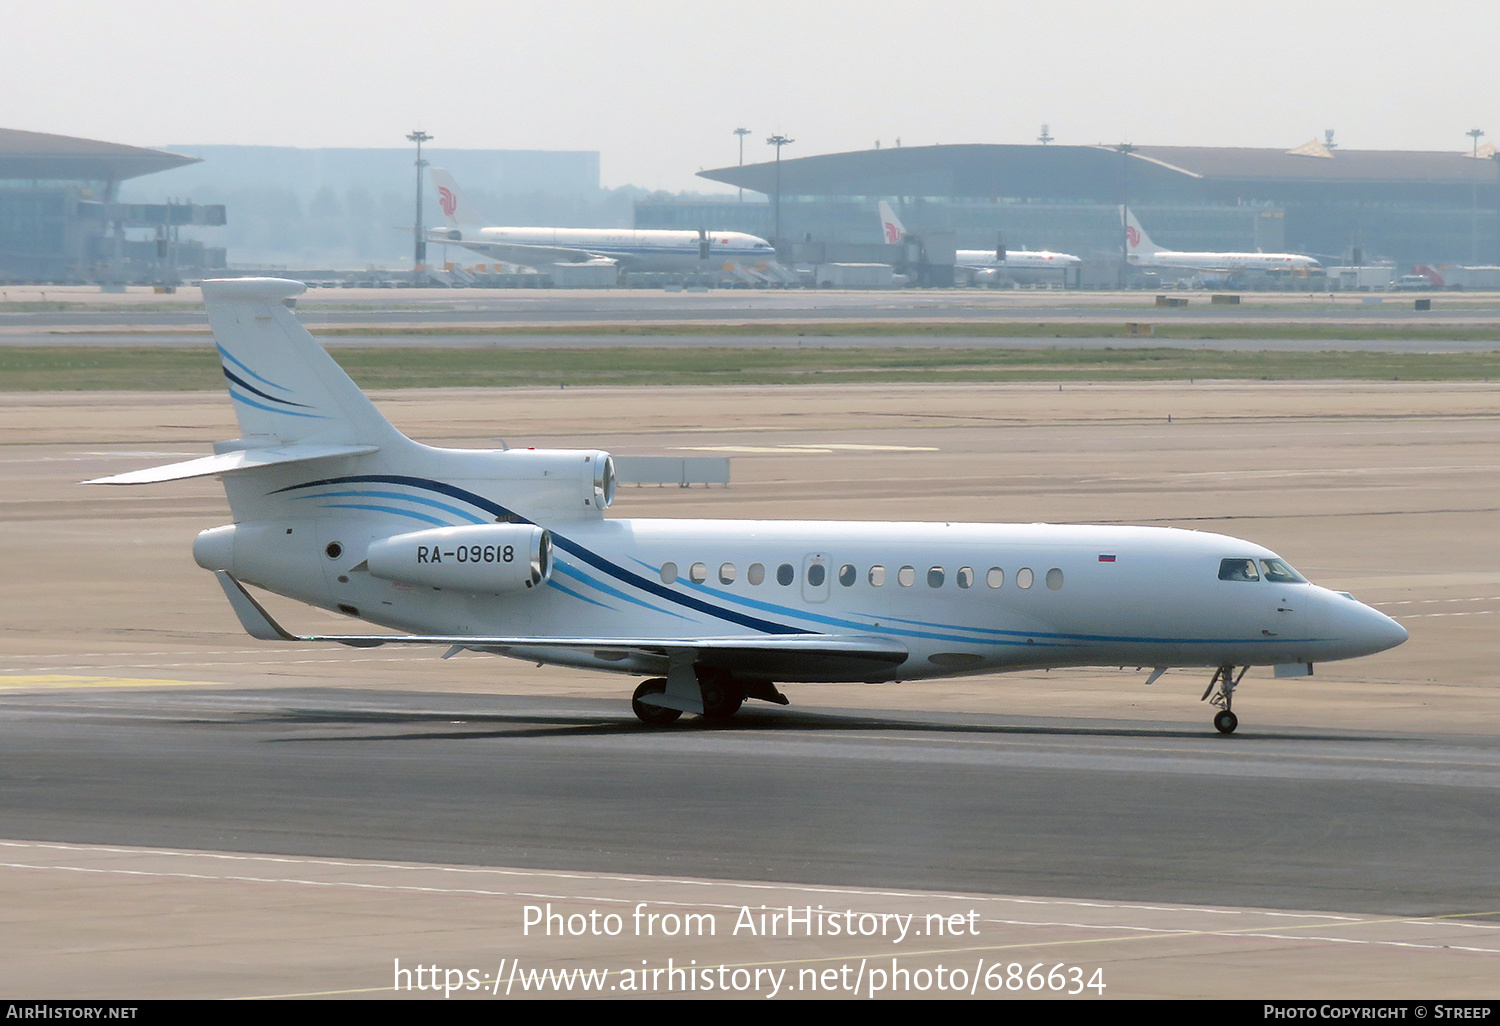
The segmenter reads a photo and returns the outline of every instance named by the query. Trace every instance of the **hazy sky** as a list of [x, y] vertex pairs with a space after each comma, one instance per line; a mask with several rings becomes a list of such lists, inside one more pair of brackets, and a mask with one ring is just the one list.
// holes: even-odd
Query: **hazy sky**
[[794, 4], [579, 0], [363, 0], [356, 2], [265, 0], [2, 0], [1, 126], [143, 145], [218, 144], [368, 147], [406, 145], [404, 135], [421, 127], [442, 147], [599, 150], [605, 186], [718, 190], [694, 172], [737, 162], [736, 126], [748, 127], [745, 161], [769, 159], [766, 136], [778, 131], [795, 139], [786, 157], [895, 145], [1033, 141], [1045, 121], [1058, 142], [1294, 147], [1332, 127], [1345, 148], [1462, 150], [1475, 126], [1500, 135], [1495, 46], [1500, 34], [1500, 5], [1491, 0], [1326, 0], [1320, 3], [1111, 0], [946, 0], [920, 21], [913, 5], [807, 0]]

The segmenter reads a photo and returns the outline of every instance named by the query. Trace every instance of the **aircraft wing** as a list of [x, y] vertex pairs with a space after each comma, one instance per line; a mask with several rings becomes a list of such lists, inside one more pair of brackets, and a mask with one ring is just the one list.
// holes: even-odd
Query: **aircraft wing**
[[579, 263], [602, 258], [623, 262], [621, 257], [576, 248], [491, 241], [477, 238], [456, 240], [439, 230], [429, 234], [429, 243], [438, 243], [462, 246], [483, 254], [495, 260], [529, 266], [554, 263]]
[[234, 576], [225, 571], [214, 572], [241, 624], [251, 636], [261, 640], [341, 643], [352, 647], [374, 647], [386, 644], [427, 644], [448, 646], [452, 653], [466, 649], [527, 658], [544, 653], [553, 661], [560, 652], [619, 664], [621, 669], [664, 673], [673, 662], [689, 660], [697, 665], [734, 671], [742, 675], [784, 681], [818, 681], [863, 674], [880, 675], [906, 660], [909, 653], [904, 644], [878, 636], [804, 634], [735, 636], [706, 638], [653, 638], [521, 637], [464, 635], [296, 635], [284, 630]]

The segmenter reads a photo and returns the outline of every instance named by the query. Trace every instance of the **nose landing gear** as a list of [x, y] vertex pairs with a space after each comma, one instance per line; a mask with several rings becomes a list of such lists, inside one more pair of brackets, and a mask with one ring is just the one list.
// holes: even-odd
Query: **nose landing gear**
[[1219, 732], [1226, 735], [1234, 732], [1237, 727], [1238, 718], [1231, 710], [1233, 693], [1248, 667], [1242, 667], [1237, 675], [1233, 665], [1218, 667], [1201, 699], [1209, 701], [1211, 705], [1219, 707], [1219, 711], [1213, 716], [1213, 724]]

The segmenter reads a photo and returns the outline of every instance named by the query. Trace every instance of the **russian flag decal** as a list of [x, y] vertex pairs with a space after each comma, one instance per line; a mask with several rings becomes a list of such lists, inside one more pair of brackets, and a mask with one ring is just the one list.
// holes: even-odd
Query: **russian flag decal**
[[1116, 555], [1112, 554], [1101, 554], [1097, 557], [1099, 562], [1110, 563], [1116, 562]]

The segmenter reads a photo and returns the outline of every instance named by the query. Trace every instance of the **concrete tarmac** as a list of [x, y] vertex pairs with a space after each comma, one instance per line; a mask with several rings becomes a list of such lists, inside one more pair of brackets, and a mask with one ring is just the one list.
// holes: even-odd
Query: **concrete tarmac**
[[[1397, 615], [1413, 634], [1406, 646], [1287, 682], [1253, 671], [1237, 694], [1240, 733], [1219, 738], [1198, 698], [1207, 676], [1176, 670], [1148, 689], [1135, 668], [976, 678], [935, 684], [790, 686], [791, 709], [756, 707], [729, 729], [641, 730], [627, 709], [632, 681], [488, 658], [259, 644], [246, 637], [188, 550], [194, 533], [228, 519], [213, 481], [134, 489], [81, 488], [77, 480], [196, 455], [237, 432], [221, 395], [9, 394], [0, 406], [0, 736], [0, 886], [8, 896], [0, 990], [10, 996], [392, 995], [399, 964], [472, 969], [481, 984], [533, 968], [600, 967], [615, 995], [648, 979], [621, 973], [698, 961], [731, 993], [768, 994], [772, 968], [830, 995], [870, 992], [875, 968], [919, 970], [934, 995], [939, 963], [980, 993], [1033, 968], [1100, 973], [1104, 996], [1494, 998], [1500, 950], [1492, 859], [1500, 833], [1500, 682], [1494, 640], [1500, 601], [1497, 384], [1232, 384], [896, 386], [394, 392], [375, 398], [408, 434], [448, 444], [597, 445], [632, 456], [734, 448], [731, 488], [622, 488], [614, 515], [1154, 523], [1223, 531], [1270, 545], [1311, 578]], [[744, 907], [960, 918], [945, 934], [768, 937], [731, 930]], [[524, 932], [526, 908], [551, 902], [566, 914], [621, 914], [622, 934], [550, 937]], [[629, 916], [643, 902], [647, 912], [713, 915], [714, 938], [638, 934]], [[301, 630], [347, 629], [349, 621], [272, 599], [273, 612]]]

